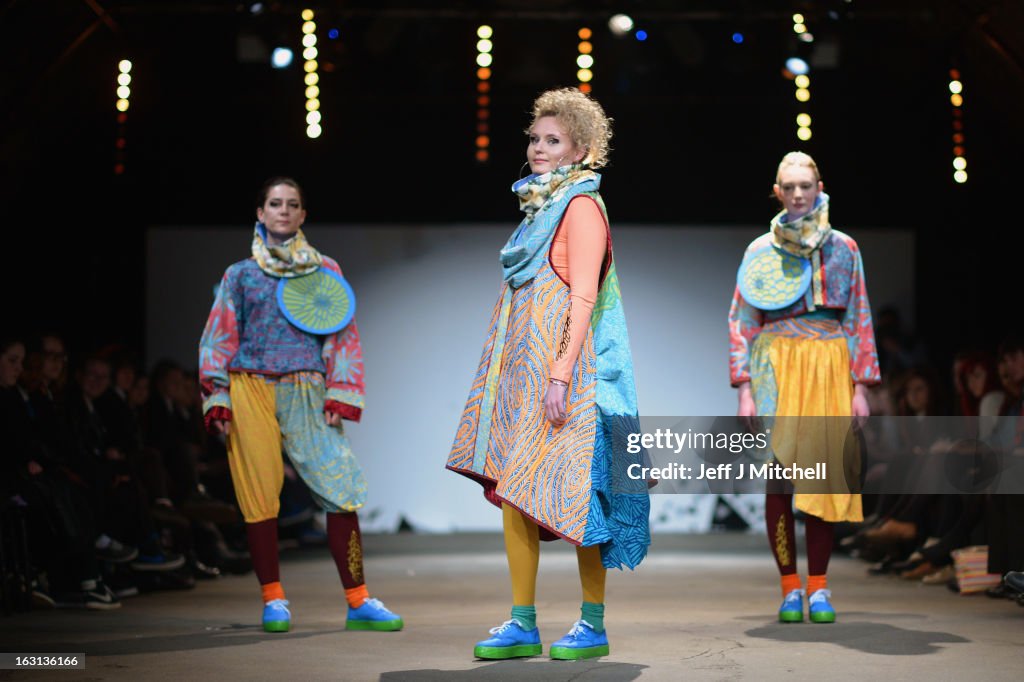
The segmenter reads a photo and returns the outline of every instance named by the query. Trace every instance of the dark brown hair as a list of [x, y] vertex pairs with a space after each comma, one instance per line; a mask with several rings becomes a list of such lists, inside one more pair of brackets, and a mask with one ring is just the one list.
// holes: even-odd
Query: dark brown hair
[[274, 187], [280, 185], [287, 185], [293, 188], [298, 192], [302, 210], [306, 210], [306, 201], [304, 193], [300, 185], [294, 179], [284, 176], [274, 176], [265, 181], [261, 187], [257, 197], [256, 208], [263, 208], [270, 190]]

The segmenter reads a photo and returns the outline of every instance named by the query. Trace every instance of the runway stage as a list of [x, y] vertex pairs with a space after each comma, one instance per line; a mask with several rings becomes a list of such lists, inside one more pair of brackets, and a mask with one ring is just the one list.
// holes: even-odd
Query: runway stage
[[[635, 573], [609, 572], [606, 619], [611, 645], [609, 657], [583, 662], [560, 662], [543, 658], [497, 662], [474, 661], [471, 646], [508, 617], [510, 592], [500, 534], [431, 536], [402, 534], [364, 538], [369, 590], [405, 618], [406, 630], [396, 633], [344, 631], [344, 597], [327, 549], [285, 552], [281, 572], [293, 614], [293, 632], [267, 635], [259, 627], [261, 603], [253, 574], [200, 583], [193, 591], [148, 594], [126, 600], [121, 610], [109, 612], [48, 611], [0, 618], [0, 651], [86, 652], [86, 671], [0, 671], [0, 680], [322, 680], [531, 680], [784, 680], [957, 679], [1019, 680], [1024, 666], [1024, 610], [1013, 603], [865, 574], [866, 563], [838, 556], [833, 557], [829, 579], [840, 621], [832, 625], [776, 623], [779, 592], [774, 564], [762, 535], [656, 535], [650, 556]], [[565, 542], [543, 544], [537, 598], [538, 622], [545, 647], [566, 632], [579, 613], [580, 596], [574, 552]]]

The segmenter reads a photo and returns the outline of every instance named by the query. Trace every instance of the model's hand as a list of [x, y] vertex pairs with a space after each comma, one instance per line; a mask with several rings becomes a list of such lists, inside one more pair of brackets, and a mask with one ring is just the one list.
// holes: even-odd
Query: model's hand
[[544, 409], [547, 420], [555, 427], [559, 427], [565, 423], [566, 419], [565, 397], [567, 386], [549, 381], [544, 401]]
[[287, 480], [292, 481], [297, 481], [299, 478], [299, 476], [295, 470], [288, 462], [283, 462], [283, 470], [284, 476]]
[[230, 421], [227, 421], [219, 419], [212, 419], [211, 422], [215, 434], [227, 437], [230, 432]]
[[737, 416], [742, 419], [749, 420], [757, 416], [756, 408], [749, 381], [739, 385], [738, 390], [738, 409]]
[[325, 410], [324, 413], [325, 421], [328, 426], [335, 427], [339, 425], [342, 421], [342, 417], [339, 413], [332, 412]]
[[43, 473], [43, 467], [37, 462], [33, 460], [30, 460], [27, 465], [27, 469], [30, 475], [35, 476]]
[[739, 385], [738, 390], [738, 405], [737, 416], [742, 425], [751, 433], [756, 433], [760, 431], [760, 422], [757, 417], [757, 411], [755, 402], [753, 398], [750, 382], [746, 382]]
[[854, 419], [855, 428], [862, 428], [867, 419], [870, 415], [870, 409], [867, 398], [867, 390], [865, 386], [861, 384], [856, 384], [851, 406], [851, 414]]

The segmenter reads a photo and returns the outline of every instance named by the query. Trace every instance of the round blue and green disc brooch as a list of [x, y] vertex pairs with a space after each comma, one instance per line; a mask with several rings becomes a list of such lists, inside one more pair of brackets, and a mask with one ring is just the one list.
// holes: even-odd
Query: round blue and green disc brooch
[[332, 334], [342, 329], [350, 323], [355, 314], [356, 302], [354, 292], [346, 280], [340, 275], [324, 268], [320, 268], [316, 271], [308, 275], [292, 278], [282, 278], [278, 284], [276, 293], [278, 305], [288, 321], [300, 329], [309, 333], [320, 335]]
[[738, 272], [737, 283], [743, 298], [752, 305], [763, 310], [777, 310], [787, 307], [801, 298], [807, 290], [811, 281], [811, 265], [809, 260], [786, 252], [768, 244], [747, 254]]

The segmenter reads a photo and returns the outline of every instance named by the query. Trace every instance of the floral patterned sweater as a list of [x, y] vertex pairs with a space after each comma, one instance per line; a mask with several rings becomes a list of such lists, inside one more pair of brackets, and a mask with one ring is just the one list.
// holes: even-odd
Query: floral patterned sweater
[[[730, 382], [734, 386], [750, 381], [750, 352], [755, 339], [765, 325], [775, 321], [801, 316], [820, 309], [832, 310], [841, 323], [849, 347], [851, 378], [853, 383], [870, 385], [880, 383], [878, 359], [860, 249], [853, 238], [837, 230], [833, 230], [821, 247], [821, 268], [811, 274], [814, 281], [804, 296], [789, 306], [780, 310], [768, 311], [758, 309], [744, 299], [737, 285], [729, 314], [730, 352]], [[754, 240], [748, 248], [748, 252], [756, 250], [772, 242], [772, 234], [768, 233]], [[815, 288], [821, 292], [822, 300], [815, 306], [813, 302]]]
[[[230, 265], [222, 279], [200, 343], [200, 380], [207, 418], [230, 419], [229, 372], [243, 372], [275, 376], [304, 371], [316, 372], [324, 375], [326, 383], [325, 409], [354, 421], [359, 421], [364, 404], [363, 362], [358, 330], [354, 320], [343, 329], [333, 334], [322, 336], [304, 332], [288, 322], [277, 306], [276, 289], [280, 279], [264, 273], [254, 258]], [[342, 270], [334, 260], [324, 256], [322, 266], [340, 275]]]

